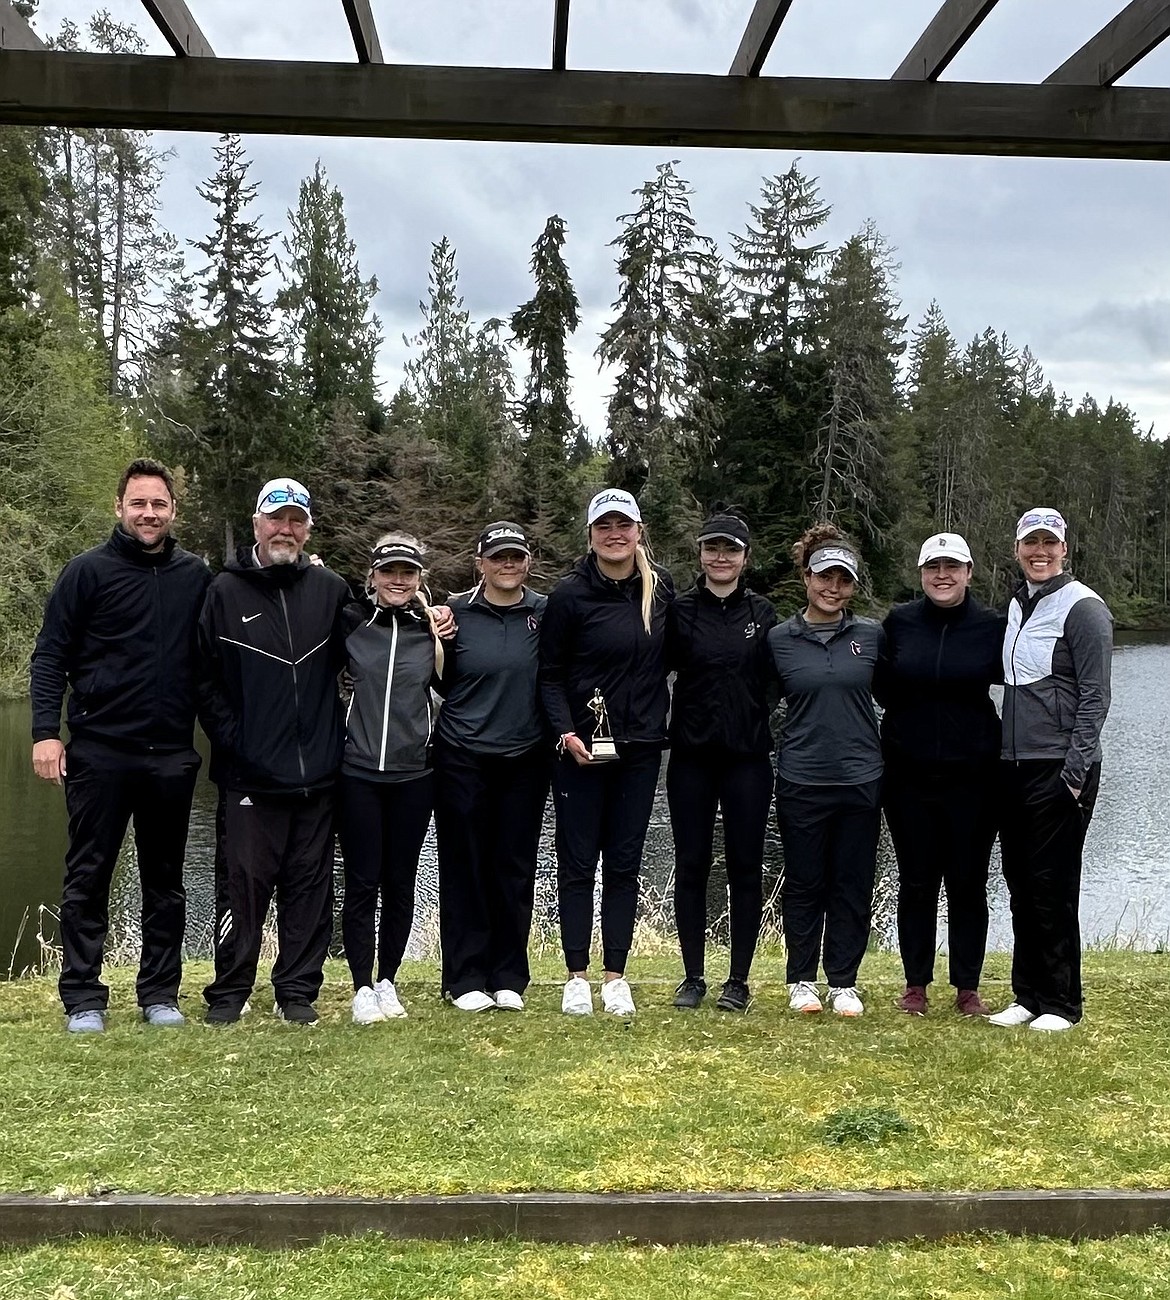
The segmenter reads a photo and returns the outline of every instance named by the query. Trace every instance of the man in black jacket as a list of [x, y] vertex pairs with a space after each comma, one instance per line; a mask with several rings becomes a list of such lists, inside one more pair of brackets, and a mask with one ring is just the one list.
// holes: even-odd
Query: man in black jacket
[[[101, 1032], [110, 992], [100, 978], [112, 876], [128, 824], [133, 820], [142, 893], [142, 948], [136, 995], [147, 1023], [172, 1027], [184, 1023], [177, 1004], [186, 909], [182, 872], [193, 792], [200, 760], [194, 748], [196, 621], [211, 575], [203, 561], [178, 547], [170, 533], [176, 510], [171, 471], [156, 461], [139, 458], [124, 470], [114, 504], [118, 522], [107, 542], [73, 558], [62, 571], [49, 598], [31, 664], [33, 766], [39, 777], [64, 785], [70, 837], [60, 915], [63, 960], [59, 988], [70, 1032]], [[67, 685], [71, 690], [68, 707], [69, 745], [60, 740], [61, 708]]]
[[310, 493], [296, 480], [280, 477], [261, 488], [253, 518], [255, 543], [213, 580], [199, 623], [201, 720], [213, 744], [213, 776], [222, 791], [222, 880], [218, 883], [214, 982], [205, 989], [209, 1022], [225, 1024], [238, 1020], [255, 981], [264, 922], [274, 891], [277, 899], [278, 954], [272, 974], [278, 1016], [293, 1023], [312, 1024], [331, 932], [334, 788], [344, 745], [344, 724], [337, 679], [344, 662], [343, 610], [350, 596], [345, 580], [303, 555], [312, 524]]

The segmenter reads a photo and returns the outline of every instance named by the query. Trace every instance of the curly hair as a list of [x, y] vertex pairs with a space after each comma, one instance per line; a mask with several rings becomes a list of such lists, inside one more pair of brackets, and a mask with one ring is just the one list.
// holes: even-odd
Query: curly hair
[[824, 546], [834, 544], [840, 545], [850, 550], [860, 559], [860, 552], [855, 542], [831, 522], [821, 521], [806, 529], [791, 549], [791, 556], [796, 567], [802, 571], [807, 571], [810, 558], [816, 550]]

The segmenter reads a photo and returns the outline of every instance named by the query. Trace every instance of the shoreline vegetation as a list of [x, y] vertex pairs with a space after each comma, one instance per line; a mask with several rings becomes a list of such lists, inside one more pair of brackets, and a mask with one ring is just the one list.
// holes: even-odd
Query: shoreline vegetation
[[[319, 1027], [307, 1031], [275, 1022], [262, 985], [241, 1025], [216, 1029], [201, 1022], [206, 963], [188, 964], [182, 1006], [193, 1022], [176, 1031], [149, 1030], [135, 1015], [132, 968], [111, 969], [112, 1007], [107, 1033], [81, 1042], [63, 1034], [53, 978], [37, 976], [0, 984], [0, 1087], [6, 1100], [0, 1183], [6, 1191], [45, 1194], [283, 1192], [387, 1196], [557, 1189], [562, 1191], [964, 1189], [1170, 1186], [1170, 1101], [1162, 1078], [1170, 1000], [1163, 956], [1125, 951], [1088, 952], [1085, 959], [1086, 1020], [1067, 1036], [998, 1029], [955, 1014], [945, 985], [935, 985], [931, 1014], [913, 1019], [893, 1009], [901, 984], [896, 957], [871, 953], [862, 969], [868, 1011], [860, 1020], [793, 1016], [787, 1011], [781, 950], [769, 946], [759, 957], [748, 1015], [718, 1013], [711, 999], [695, 1013], [671, 1009], [675, 957], [638, 955], [630, 970], [639, 1012], [631, 1024], [603, 1015], [569, 1023], [559, 1012], [561, 970], [555, 957], [539, 957], [526, 1012], [465, 1015], [440, 1002], [435, 965], [407, 962], [398, 984], [411, 1015], [403, 1022], [358, 1028], [349, 1021], [349, 988], [340, 963], [328, 966]], [[1009, 1000], [1007, 956], [990, 956], [985, 994], [997, 1006]], [[727, 953], [712, 951], [708, 978], [719, 979]]]

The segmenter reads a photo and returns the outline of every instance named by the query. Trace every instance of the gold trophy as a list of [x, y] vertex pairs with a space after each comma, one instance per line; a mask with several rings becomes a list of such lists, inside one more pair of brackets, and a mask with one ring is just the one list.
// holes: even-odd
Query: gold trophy
[[610, 730], [606, 704], [600, 690], [596, 690], [588, 705], [596, 720], [590, 747], [591, 761], [596, 762], [614, 761], [618, 759], [616, 746]]

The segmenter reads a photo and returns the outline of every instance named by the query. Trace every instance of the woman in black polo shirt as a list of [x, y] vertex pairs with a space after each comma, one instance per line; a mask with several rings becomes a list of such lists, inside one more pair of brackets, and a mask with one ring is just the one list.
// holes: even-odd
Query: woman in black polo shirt
[[748, 980], [761, 922], [763, 849], [773, 784], [768, 697], [773, 672], [765, 638], [778, 619], [770, 602], [748, 590], [744, 579], [750, 552], [749, 526], [737, 515], [717, 512], [704, 523], [698, 535], [700, 573], [694, 587], [677, 597], [667, 613], [667, 663], [676, 673], [672, 700], [667, 790], [675, 852], [674, 907], [685, 976], [674, 994], [675, 1007], [696, 1008], [707, 993], [704, 968], [707, 920], [707, 886], [712, 864], [715, 819], [722, 813], [730, 920], [730, 971], [716, 1005], [725, 1010], [745, 1011], [750, 997]]
[[513, 522], [490, 523], [478, 537], [475, 563], [480, 582], [470, 591], [449, 600], [458, 625], [453, 643], [447, 645], [435, 752], [442, 988], [458, 1009], [473, 1012], [490, 1008], [520, 1011], [530, 975], [527, 951], [533, 906], [539, 836], [551, 775], [551, 752], [537, 699], [538, 633], [547, 598], [526, 587], [532, 556], [523, 530]]
[[786, 862], [781, 897], [791, 1010], [816, 1013], [824, 1009], [816, 984], [821, 949], [831, 1009], [840, 1016], [859, 1016], [865, 1011], [855, 981], [868, 941], [880, 822], [881, 748], [870, 686], [884, 640], [880, 624], [854, 615], [848, 607], [860, 575], [858, 548], [834, 525], [822, 522], [805, 531], [792, 550], [806, 589], [807, 607], [770, 631], [768, 641], [786, 707], [777, 757], [776, 809]]

